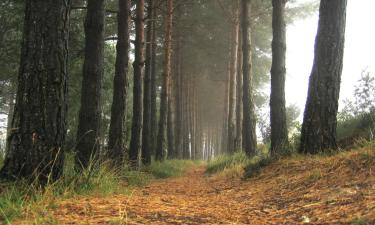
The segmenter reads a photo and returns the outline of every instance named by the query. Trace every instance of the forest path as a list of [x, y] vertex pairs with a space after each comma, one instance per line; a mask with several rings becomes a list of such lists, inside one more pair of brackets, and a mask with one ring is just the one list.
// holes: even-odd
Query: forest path
[[349, 224], [357, 218], [363, 218], [367, 221], [375, 221], [375, 163], [371, 162], [360, 153], [353, 153], [348, 156], [340, 157], [329, 157], [325, 159], [295, 160], [284, 160], [272, 164], [263, 169], [260, 174], [246, 181], [237, 178], [222, 176], [209, 177], [204, 174], [205, 166], [195, 167], [180, 177], [156, 181], [145, 187], [135, 189], [131, 195], [119, 195], [100, 198], [84, 197], [72, 200], [64, 200], [51, 212], [56, 220], [62, 224], [211, 224], [301, 224], [305, 223], [318, 224]]

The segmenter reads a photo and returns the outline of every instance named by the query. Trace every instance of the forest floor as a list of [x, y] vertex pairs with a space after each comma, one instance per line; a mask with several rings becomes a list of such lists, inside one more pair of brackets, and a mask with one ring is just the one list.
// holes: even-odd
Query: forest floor
[[204, 166], [195, 167], [182, 176], [153, 182], [147, 186], [134, 189], [130, 195], [118, 195], [107, 197], [81, 197], [59, 201], [48, 213], [59, 224], [206, 224], [365, 224], [375, 224], [375, 155], [373, 147], [340, 154], [334, 156], [302, 157], [280, 160], [262, 169], [259, 174], [246, 180], [236, 177], [215, 175], [211, 176], [206, 175]]

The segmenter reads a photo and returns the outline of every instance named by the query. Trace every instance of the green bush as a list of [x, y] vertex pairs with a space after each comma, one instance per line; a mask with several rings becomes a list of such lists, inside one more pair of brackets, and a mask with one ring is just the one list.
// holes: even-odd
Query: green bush
[[375, 127], [375, 110], [354, 116], [348, 117], [344, 119], [339, 120], [337, 126], [337, 139], [340, 145], [344, 147], [352, 145], [356, 139], [363, 138], [367, 140], [372, 140], [374, 135]]

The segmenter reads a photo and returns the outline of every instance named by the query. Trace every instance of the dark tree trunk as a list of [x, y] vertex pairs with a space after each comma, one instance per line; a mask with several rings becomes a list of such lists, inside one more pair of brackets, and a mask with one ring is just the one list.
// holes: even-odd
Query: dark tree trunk
[[[150, 146], [152, 153], [153, 154], [155, 154], [156, 149], [157, 129], [157, 102], [156, 104], [157, 93], [156, 88], [157, 90], [156, 79], [156, 46], [157, 48], [156, 41], [156, 10], [154, 7], [152, 14], [151, 20], [153, 29], [152, 28], [151, 35], [151, 60], [150, 64], [151, 68], [150, 75], [151, 76], [150, 81], [151, 91], [150, 95], [151, 97], [150, 102], [151, 100], [150, 111], [150, 125], [151, 129]], [[156, 0], [152, 0], [154, 5]]]
[[309, 153], [314, 154], [326, 149], [337, 149], [336, 136], [337, 114], [340, 85], [343, 62], [345, 36], [346, 16], [346, 10], [347, 0], [321, 0], [319, 13], [319, 22], [317, 36], [315, 42], [315, 56], [312, 71], [310, 77], [308, 94], [301, 134], [301, 143], [299, 151], [302, 153]]
[[111, 112], [111, 118], [109, 131], [108, 150], [108, 154], [111, 159], [121, 163], [123, 162], [125, 154], [125, 149], [126, 141], [125, 134], [126, 126], [125, 128], [126, 112], [126, 102], [128, 82], [127, 73], [128, 73], [129, 49], [129, 16], [130, 4], [129, 0], [119, 0], [118, 27], [118, 39], [116, 48], [117, 52], [115, 70], [113, 96], [113, 100]]
[[146, 58], [145, 60], [146, 64], [145, 68], [144, 85], [143, 109], [143, 119], [142, 142], [142, 163], [145, 165], [151, 165], [151, 160], [151, 130], [151, 72], [152, 50], [152, 33], [154, 28], [153, 25], [153, 21], [150, 19], [155, 17], [153, 16], [154, 10], [155, 5], [153, 0], [148, 0], [148, 7], [147, 11], [149, 19], [147, 23], [146, 42]]
[[44, 184], [50, 180], [57, 180], [63, 172], [64, 154], [63, 147], [66, 131], [66, 118], [67, 108], [66, 101], [67, 87], [66, 83], [67, 79], [68, 39], [69, 9], [70, 1], [38, 1], [26, 0], [22, 48], [18, 80], [18, 88], [15, 107], [11, 125], [11, 132], [9, 136], [5, 161], [0, 173], [1, 178], [13, 180], [24, 178]]
[[272, 50], [271, 84], [270, 109], [271, 131], [271, 155], [275, 156], [281, 152], [286, 146], [288, 142], [288, 133], [286, 123], [285, 93], [285, 76], [286, 70], [285, 65], [286, 43], [285, 7], [286, 0], [272, 0], [273, 9], [272, 24], [273, 33]]
[[171, 71], [171, 48], [172, 30], [173, 4], [172, 0], [167, 0], [167, 9], [166, 26], [165, 30], [164, 57], [163, 80], [161, 93], [160, 114], [158, 132], [157, 142], [156, 153], [155, 159], [159, 161], [163, 160], [164, 158], [165, 135], [168, 109], [168, 102], [169, 88], [168, 88]]
[[81, 107], [80, 109], [77, 136], [77, 145], [76, 149], [77, 153], [76, 158], [76, 164], [79, 169], [81, 167], [86, 168], [91, 160], [97, 156], [99, 147], [100, 132], [99, 134], [101, 112], [100, 101], [101, 85], [103, 74], [104, 35], [104, 0], [88, 0], [87, 13], [85, 21], [85, 56], [83, 68], [83, 75], [81, 97]]
[[132, 167], [136, 167], [138, 164], [138, 157], [141, 146], [142, 122], [143, 116], [142, 87], [144, 60], [144, 0], [138, 0], [136, 4], [136, 11], [135, 26], [136, 30], [135, 51], [135, 59], [133, 63], [134, 73], [133, 101], [133, 110], [132, 129], [130, 145], [129, 154], [129, 159]]
[[253, 89], [252, 85], [251, 62], [251, 53], [250, 18], [250, 0], [241, 0], [242, 6], [241, 4], [242, 12], [241, 18], [242, 28], [242, 41], [243, 63], [243, 146], [245, 151], [248, 156], [253, 156], [256, 152], [257, 143], [256, 134], [256, 120], [254, 110]]

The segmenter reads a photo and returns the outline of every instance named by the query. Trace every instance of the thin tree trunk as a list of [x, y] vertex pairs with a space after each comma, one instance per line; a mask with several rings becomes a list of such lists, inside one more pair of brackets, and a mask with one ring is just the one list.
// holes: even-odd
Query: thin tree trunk
[[38, 1], [26, 0], [25, 5], [25, 12], [23, 38], [19, 71], [17, 96], [14, 111], [4, 164], [0, 172], [0, 177], [4, 179], [20, 179], [25, 178], [31, 181], [38, 181], [42, 184], [58, 179], [63, 173], [64, 157], [63, 145], [66, 133], [66, 121], [67, 107], [66, 102], [67, 82], [68, 38], [69, 12], [70, 1]]
[[167, 0], [167, 9], [166, 26], [165, 30], [164, 63], [163, 80], [161, 96], [160, 113], [158, 132], [157, 144], [156, 153], [155, 159], [159, 161], [164, 160], [165, 131], [167, 119], [168, 107], [168, 92], [169, 94], [168, 86], [170, 77], [171, 69], [171, 52], [172, 30], [173, 4], [173, 0]]
[[[157, 105], [156, 101], [157, 95], [156, 72], [156, 47], [157, 49], [156, 40], [156, 9], [157, 8], [153, 7], [152, 13], [151, 16], [151, 21], [153, 29], [152, 28], [151, 35], [151, 60], [150, 64], [151, 68], [150, 75], [151, 76], [150, 81], [151, 90], [150, 97], [151, 95], [150, 116], [151, 137], [150, 144], [151, 154], [155, 154], [156, 149], [157, 131]], [[152, 0], [154, 7], [155, 6], [156, 6], [156, 0]]]
[[271, 155], [275, 156], [281, 152], [286, 146], [288, 142], [288, 133], [286, 123], [285, 93], [285, 76], [286, 70], [285, 66], [286, 44], [286, 35], [285, 12], [285, 8], [286, 0], [272, 0], [273, 9], [272, 26], [273, 30], [272, 53], [271, 83], [270, 111], [271, 129]]
[[242, 22], [242, 35], [243, 69], [243, 139], [243, 146], [245, 151], [248, 156], [253, 156], [256, 152], [257, 143], [256, 134], [256, 120], [254, 110], [253, 90], [252, 81], [252, 75], [251, 71], [252, 67], [251, 62], [251, 53], [250, 18], [250, 0], [241, 0], [242, 5], [242, 16], [241, 14]]
[[[239, 23], [235, 20], [235, 25], [233, 30], [232, 31], [232, 36], [231, 41], [232, 39], [231, 58], [230, 76], [229, 93], [229, 100], [228, 123], [228, 145], [227, 143], [228, 152], [233, 153], [235, 152], [235, 110], [236, 94], [235, 96], [236, 90], [236, 86], [237, 60], [238, 43], [239, 29]], [[235, 8], [235, 15], [239, 15], [238, 14], [238, 6], [236, 10]]]
[[[243, 103], [242, 99], [243, 95], [243, 91], [242, 60], [242, 48], [241, 44], [242, 44], [241, 38], [239, 34], [238, 37], [238, 49], [237, 54], [238, 52], [237, 61], [238, 65], [237, 66], [237, 73], [236, 96], [237, 94], [236, 103], [236, 137], [235, 146], [236, 150], [238, 150], [242, 149], [242, 133], [243, 113]], [[238, 32], [241, 34], [241, 30], [239, 28]]]
[[346, 16], [346, 10], [347, 0], [321, 0], [320, 7], [318, 31], [315, 43], [315, 56], [312, 71], [310, 77], [308, 94], [301, 134], [301, 143], [299, 151], [302, 153], [309, 153], [314, 154], [327, 149], [337, 149], [336, 135], [337, 116], [341, 77], [343, 62], [345, 36]]
[[[175, 41], [176, 41], [174, 54], [175, 66], [175, 73], [174, 73], [176, 81], [175, 92], [175, 110], [176, 114], [175, 133], [175, 146], [177, 154], [176, 157], [180, 159], [182, 158], [182, 88], [181, 67], [181, 40], [180, 35], [179, 28], [177, 25], [176, 30], [176, 34]], [[177, 22], [178, 24], [178, 19]]]
[[91, 159], [97, 157], [99, 148], [100, 130], [99, 131], [100, 125], [101, 112], [100, 101], [101, 85], [103, 74], [104, 39], [104, 0], [88, 0], [87, 12], [85, 22], [85, 56], [83, 68], [83, 75], [81, 97], [81, 106], [79, 116], [78, 129], [77, 133], [76, 162], [77, 168], [86, 168], [89, 164]]
[[167, 124], [167, 133], [168, 153], [168, 158], [170, 158], [172, 159], [176, 157], [174, 142], [174, 122], [173, 116], [174, 118], [173, 107], [173, 99], [172, 88], [173, 90], [172, 80], [170, 80], [169, 85], [170, 95], [169, 93], [168, 100], [168, 105]]
[[129, 159], [131, 164], [133, 168], [138, 166], [138, 161], [139, 153], [141, 146], [142, 123], [143, 115], [142, 90], [142, 86], [144, 62], [144, 0], [138, 0], [136, 4], [136, 11], [135, 26], [136, 30], [135, 51], [135, 59], [133, 63], [134, 73], [133, 101], [133, 112], [132, 129], [130, 145], [129, 152]]
[[129, 16], [130, 4], [129, 0], [119, 0], [118, 27], [118, 39], [116, 48], [117, 52], [115, 70], [115, 75], [113, 85], [113, 99], [111, 111], [111, 118], [109, 131], [108, 150], [108, 154], [111, 159], [117, 161], [117, 163], [123, 163], [125, 156], [125, 151], [126, 139], [125, 134], [126, 126], [125, 128], [126, 112], [126, 99], [127, 95], [128, 79], [127, 75], [128, 71], [129, 51]]
[[[151, 135], [152, 137], [151, 130], [151, 72], [152, 50], [152, 33], [154, 28], [153, 26], [153, 22], [151, 19], [147, 21], [146, 43], [146, 61], [144, 81], [144, 86], [143, 109], [143, 119], [142, 142], [142, 163], [145, 165], [151, 165]], [[155, 5], [153, 0], [148, 0], [148, 10], [147, 8], [149, 18], [153, 18], [154, 10]]]

